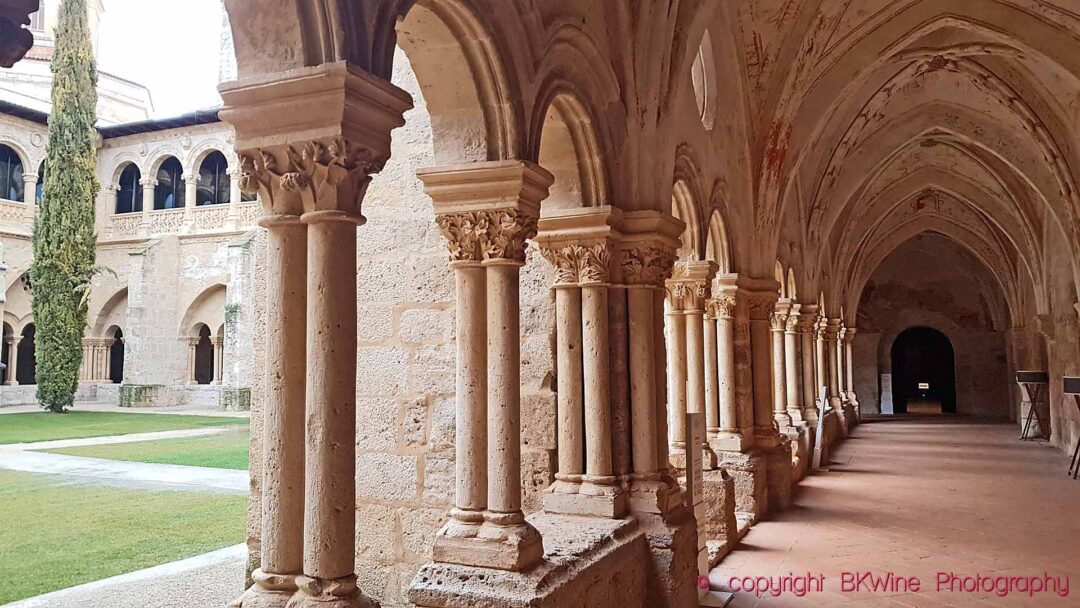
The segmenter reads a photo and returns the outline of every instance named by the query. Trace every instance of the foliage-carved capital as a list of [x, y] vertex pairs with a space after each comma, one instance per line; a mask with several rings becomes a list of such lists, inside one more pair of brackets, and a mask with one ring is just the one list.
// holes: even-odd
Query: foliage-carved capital
[[557, 283], [566, 285], [575, 284], [601, 284], [609, 282], [609, 276], [611, 256], [611, 247], [605, 243], [598, 243], [590, 245], [575, 244], [552, 248], [545, 247], [540, 249], [542, 254], [555, 268]]
[[440, 214], [436, 216], [436, 222], [441, 234], [447, 239], [451, 262], [494, 260], [508, 260], [524, 264], [527, 240], [536, 235], [538, 216], [515, 209], [492, 209], [487, 210]]

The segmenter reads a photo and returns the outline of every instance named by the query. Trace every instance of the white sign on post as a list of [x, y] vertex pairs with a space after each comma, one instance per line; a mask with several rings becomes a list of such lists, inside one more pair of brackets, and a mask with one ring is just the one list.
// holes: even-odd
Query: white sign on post
[[894, 415], [893, 390], [893, 386], [892, 373], [889, 374], [881, 374], [881, 392], [880, 397], [881, 413], [885, 415]]
[[[688, 506], [693, 510], [698, 521], [704, 521], [703, 462], [703, 449], [706, 439], [705, 419], [703, 413], [687, 413], [686, 424], [688, 434], [687, 441], [686, 478]], [[708, 554], [704, 535], [698, 533], [698, 567], [699, 575], [708, 576]]]
[[815, 444], [813, 456], [812, 467], [815, 470], [821, 470], [822, 451], [823, 441], [823, 431], [825, 416], [829, 406], [827, 387], [822, 386], [819, 398], [819, 413], [817, 426], [815, 430]]

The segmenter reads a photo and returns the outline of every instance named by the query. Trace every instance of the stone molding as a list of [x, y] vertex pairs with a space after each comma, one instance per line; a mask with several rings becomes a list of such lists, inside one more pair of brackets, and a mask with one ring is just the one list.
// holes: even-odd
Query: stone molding
[[621, 236], [618, 225], [622, 217], [621, 210], [608, 206], [561, 211], [539, 219], [539, 232], [534, 238], [544, 258], [552, 264], [556, 273], [556, 287], [576, 285], [600, 285], [613, 283], [615, 270], [619, 267], [618, 253], [615, 244]]
[[677, 257], [677, 252], [681, 245], [680, 236], [686, 228], [686, 224], [672, 215], [657, 211], [641, 211], [625, 212], [619, 228], [623, 235], [620, 241], [620, 269], [622, 273], [622, 283], [627, 286], [663, 288], [667, 279], [671, 277]]

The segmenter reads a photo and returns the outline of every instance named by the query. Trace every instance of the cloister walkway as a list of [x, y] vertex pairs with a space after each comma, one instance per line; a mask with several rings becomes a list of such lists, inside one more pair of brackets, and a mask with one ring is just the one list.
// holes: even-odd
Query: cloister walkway
[[[1015, 425], [992, 424], [946, 418], [888, 420], [864, 424], [838, 449], [828, 472], [806, 478], [792, 510], [752, 528], [740, 546], [711, 575], [712, 584], [742, 586], [744, 577], [781, 577], [787, 574], [825, 576], [820, 593], [815, 586], [801, 598], [790, 591], [762, 598], [746, 592], [737, 593], [731, 606], [869, 606], [933, 608], [939, 606], [1075, 606], [1080, 588], [1068, 588], [1069, 597], [1061, 597], [1052, 590], [1031, 597], [1018, 590], [1003, 598], [993, 592], [960, 590], [978, 581], [953, 581], [956, 591], [938, 591], [938, 572], [952, 572], [961, 577], [989, 576], [996, 580], [984, 585], [1003, 585], [1010, 581], [998, 577], [1034, 577], [1064, 586], [1066, 575], [1073, 586], [1080, 586], [1080, 482], [1066, 479], [1067, 456], [1044, 445], [1019, 442]], [[919, 577], [921, 590], [865, 591], [875, 577], [891, 574], [895, 577]], [[860, 592], [842, 592], [842, 573], [870, 572]]]

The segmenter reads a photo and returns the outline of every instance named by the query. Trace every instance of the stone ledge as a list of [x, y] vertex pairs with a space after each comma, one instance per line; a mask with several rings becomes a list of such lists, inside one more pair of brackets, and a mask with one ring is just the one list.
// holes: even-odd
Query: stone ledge
[[616, 520], [537, 513], [528, 517], [528, 521], [543, 535], [545, 553], [543, 563], [527, 572], [513, 572], [443, 563], [428, 563], [419, 570], [409, 587], [406, 597], [417, 606], [427, 608], [570, 608], [633, 608], [640, 605], [645, 593], [646, 539], [636, 520]]

